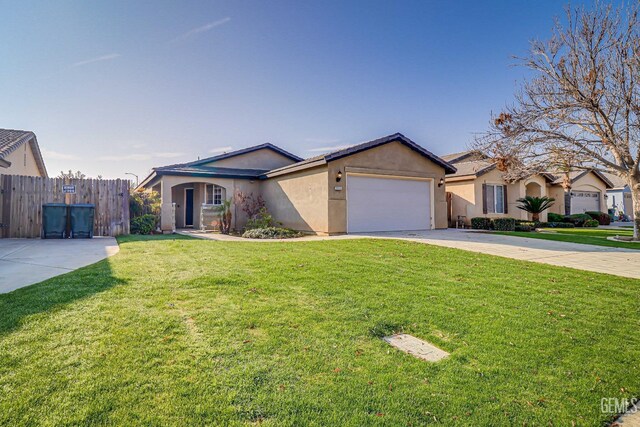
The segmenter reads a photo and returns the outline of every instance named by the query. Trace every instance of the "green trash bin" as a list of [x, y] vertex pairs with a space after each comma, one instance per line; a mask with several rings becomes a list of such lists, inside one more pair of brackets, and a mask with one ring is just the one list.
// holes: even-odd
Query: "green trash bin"
[[66, 235], [68, 212], [68, 208], [66, 204], [58, 203], [49, 203], [47, 204], [43, 204], [42, 216], [43, 232], [43, 237], [46, 239], [61, 239], [67, 237]]
[[71, 237], [74, 238], [93, 238], [93, 233], [94, 223], [95, 205], [91, 204], [71, 204], [70, 209]]

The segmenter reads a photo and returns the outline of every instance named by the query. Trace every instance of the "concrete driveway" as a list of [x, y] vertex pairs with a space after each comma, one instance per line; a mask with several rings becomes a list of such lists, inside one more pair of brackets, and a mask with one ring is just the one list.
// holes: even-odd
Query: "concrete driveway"
[[119, 248], [115, 239], [111, 237], [98, 237], [91, 239], [51, 239], [47, 240], [35, 239], [0, 239], [0, 293], [5, 293], [26, 286], [37, 283], [52, 277], [69, 272], [81, 267], [95, 263], [118, 252]]
[[640, 278], [640, 250], [588, 245], [573, 243], [509, 236], [487, 233], [449, 229], [427, 231], [403, 232], [366, 233], [360, 235], [381, 238], [398, 238], [412, 241], [494, 255], [510, 258], [584, 270], [633, 278]]

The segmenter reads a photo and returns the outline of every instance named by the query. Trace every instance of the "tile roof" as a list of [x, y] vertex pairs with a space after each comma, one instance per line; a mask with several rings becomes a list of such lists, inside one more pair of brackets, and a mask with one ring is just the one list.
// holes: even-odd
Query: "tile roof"
[[0, 129], [0, 158], [3, 158], [7, 156], [25, 142], [31, 138], [35, 136], [33, 132], [20, 130]]
[[0, 129], [0, 160], [2, 160], [14, 151], [24, 143], [30, 142], [35, 159], [42, 175], [46, 177], [47, 173], [43, 158], [37, 142], [37, 139], [34, 133], [30, 131], [6, 129]]
[[614, 189], [622, 189], [629, 185], [628, 184], [623, 178], [615, 174], [611, 173], [606, 173], [606, 172], [602, 174], [611, 182]]
[[[453, 153], [439, 156], [444, 160], [452, 164], [455, 164], [466, 160], [467, 161], [478, 160], [488, 158], [484, 154], [479, 151], [475, 150], [468, 150], [461, 152]], [[474, 157], [474, 160], [469, 158]]]
[[494, 162], [487, 160], [475, 160], [471, 161], [458, 162], [454, 164], [457, 169], [456, 173], [446, 176], [446, 178], [452, 178], [467, 177], [471, 178], [479, 176], [492, 170], [497, 166]]
[[[571, 171], [569, 174], [570, 182], [572, 183], [583, 177], [585, 175], [591, 172], [593, 173], [606, 184], [607, 187], [611, 188], [615, 187], [611, 180], [602, 172], [595, 170], [588, 169], [584, 170]], [[552, 185], [561, 185], [563, 181], [563, 173], [559, 172], [547, 172], [547, 174], [553, 177]]]
[[290, 153], [285, 150], [270, 143], [262, 144], [246, 148], [229, 152], [199, 160], [187, 163], [184, 165], [200, 165], [212, 162], [237, 156], [249, 153], [263, 149], [269, 149], [278, 153], [288, 158], [293, 161], [297, 162], [303, 160], [302, 158]]
[[290, 170], [298, 170], [302, 168], [309, 167], [316, 163], [322, 164], [364, 151], [390, 142], [398, 141], [444, 168], [446, 173], [455, 173], [456, 169], [454, 166], [425, 149], [400, 133], [396, 133], [378, 139], [346, 147], [327, 153], [312, 157], [290, 165], [269, 171], [269, 172], [262, 177], [265, 178], [272, 174], [278, 174], [286, 173]]
[[176, 175], [199, 176], [213, 177], [236, 178], [258, 179], [258, 177], [268, 171], [263, 169], [228, 168], [193, 165], [174, 165], [170, 166], [154, 168], [157, 175]]

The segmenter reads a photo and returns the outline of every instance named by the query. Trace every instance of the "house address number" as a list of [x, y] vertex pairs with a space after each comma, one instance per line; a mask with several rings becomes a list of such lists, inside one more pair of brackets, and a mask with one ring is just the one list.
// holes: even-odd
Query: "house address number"
[[75, 194], [76, 192], [76, 186], [74, 185], [63, 185], [62, 190], [63, 193], [66, 194]]

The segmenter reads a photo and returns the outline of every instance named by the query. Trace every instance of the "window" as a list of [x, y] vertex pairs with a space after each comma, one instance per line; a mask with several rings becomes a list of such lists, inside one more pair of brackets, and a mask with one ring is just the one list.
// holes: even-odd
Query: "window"
[[206, 204], [221, 205], [222, 203], [222, 187], [215, 185], [207, 185], [206, 190]]
[[486, 191], [487, 213], [496, 213], [501, 214], [505, 213], [505, 199], [504, 194], [505, 194], [503, 185], [491, 185], [487, 184], [486, 187]]

